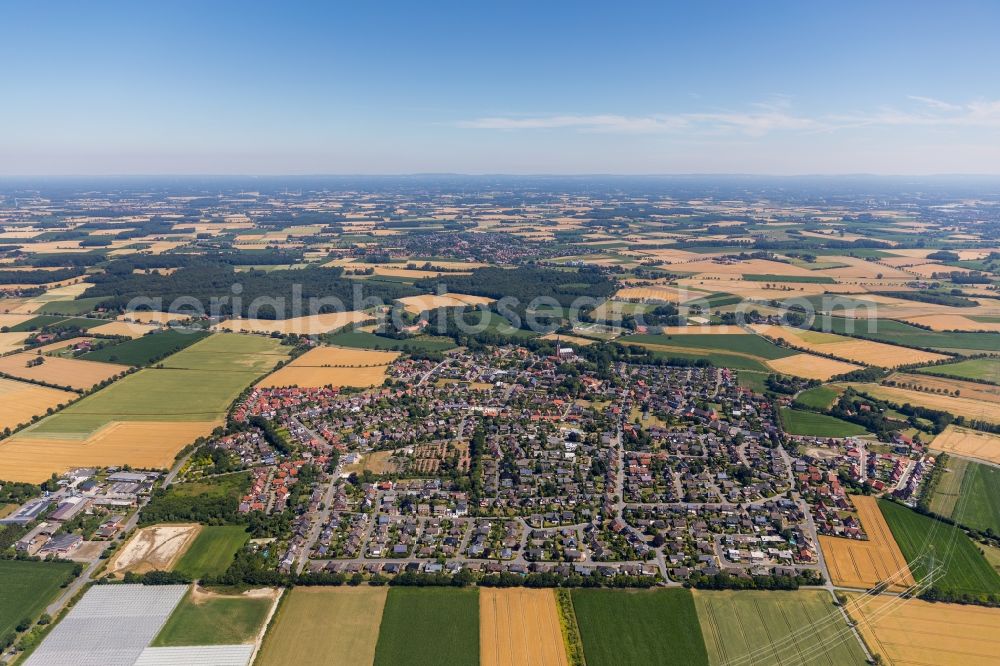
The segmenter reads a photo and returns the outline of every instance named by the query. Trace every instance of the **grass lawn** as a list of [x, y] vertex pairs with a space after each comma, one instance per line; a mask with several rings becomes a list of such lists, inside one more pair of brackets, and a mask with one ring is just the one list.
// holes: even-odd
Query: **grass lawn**
[[731, 662], [764, 663], [779, 666], [805, 663], [815, 659], [816, 663], [864, 665], [866, 656], [852, 633], [844, 638], [848, 625], [828, 592], [816, 590], [784, 591], [707, 591], [695, 590], [694, 597], [710, 661], [713, 666], [721, 666]]
[[375, 666], [396, 666], [403, 663], [409, 666], [479, 666], [479, 612], [478, 589], [393, 587], [389, 591], [380, 627], [374, 662]]
[[115, 363], [131, 366], [145, 366], [153, 360], [179, 351], [205, 338], [208, 334], [204, 332], [181, 332], [173, 330], [154, 333], [106, 347], [83, 355], [79, 358], [87, 360]]
[[291, 664], [327, 663], [342, 666], [372, 666], [388, 588], [384, 586], [305, 587], [299, 586], [287, 592], [265, 638], [257, 663], [261, 666], [285, 666]]
[[167, 490], [168, 495], [187, 496], [205, 496], [217, 498], [243, 494], [250, 485], [250, 472], [238, 472], [236, 473], [223, 475], [204, 480], [173, 484]]
[[189, 593], [176, 608], [152, 643], [153, 647], [242, 644], [253, 642], [264, 622], [273, 602], [272, 597], [219, 596], [211, 595], [206, 598]]
[[433, 352], [444, 351], [457, 347], [451, 338], [424, 336], [399, 340], [376, 335], [372, 333], [361, 331], [348, 331], [325, 336], [325, 342], [332, 345], [355, 348], [380, 350]]
[[813, 412], [793, 409], [785, 407], [780, 410], [780, 416], [783, 427], [788, 434], [796, 435], [826, 437], [846, 437], [866, 434], [867, 430], [861, 426], [830, 416]]
[[836, 401], [841, 392], [832, 387], [821, 385], [801, 392], [795, 399], [796, 404], [806, 407], [821, 410], [826, 410]]
[[766, 379], [769, 373], [767, 374], [750, 370], [744, 370], [737, 373], [737, 381], [740, 387], [748, 388], [757, 393], [763, 393], [767, 390]]
[[613, 666], [665, 664], [697, 665], [709, 662], [691, 590], [681, 589], [666, 589], [635, 591], [587, 589], [573, 589], [572, 594], [573, 604], [584, 648], [587, 666]]
[[956, 363], [951, 363], [914, 369], [914, 371], [926, 374], [946, 376], [986, 381], [996, 384], [1000, 384], [1000, 362], [995, 358], [979, 358], [960, 361]]
[[74, 564], [66, 562], [52, 562], [0, 560], [0, 638], [10, 632], [24, 619], [36, 620], [47, 605], [55, 596], [72, 571]]
[[[952, 519], [963, 526], [982, 531], [990, 529], [996, 534], [1000, 534], [1000, 469], [949, 455], [949, 471], [945, 473], [935, 492], [931, 507], [935, 512]], [[958, 487], [957, 493], [955, 487], [957, 481]]]
[[177, 563], [174, 570], [185, 574], [194, 579], [200, 579], [206, 576], [222, 575], [231, 564], [236, 553], [250, 537], [242, 526], [205, 526], [200, 532], [190, 547]]
[[934, 583], [934, 587], [944, 592], [959, 594], [1000, 594], [1000, 577], [961, 529], [927, 516], [920, 514], [901, 505], [885, 500], [879, 500], [879, 506], [903, 555], [911, 565], [911, 571], [917, 581], [927, 575], [928, 569], [925, 561], [913, 564], [915, 558], [930, 553], [945, 569], [943, 575]]

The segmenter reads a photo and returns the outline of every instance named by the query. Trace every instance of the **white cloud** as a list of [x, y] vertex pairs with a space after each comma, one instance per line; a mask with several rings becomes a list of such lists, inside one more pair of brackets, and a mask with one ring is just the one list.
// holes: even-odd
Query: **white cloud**
[[734, 134], [757, 137], [776, 132], [829, 132], [851, 128], [871, 126], [903, 126], [948, 128], [963, 127], [1000, 128], [1000, 101], [979, 101], [957, 104], [929, 97], [909, 96], [910, 100], [917, 103], [916, 108], [901, 109], [886, 107], [870, 112], [850, 114], [826, 114], [813, 117], [793, 113], [787, 96], [775, 96], [771, 101], [752, 104], [749, 111], [722, 111], [634, 116], [611, 114], [580, 115], [494, 116], [460, 121], [457, 126], [470, 129], [515, 130], [568, 129], [584, 133], [627, 133], [640, 134], [671, 133]]

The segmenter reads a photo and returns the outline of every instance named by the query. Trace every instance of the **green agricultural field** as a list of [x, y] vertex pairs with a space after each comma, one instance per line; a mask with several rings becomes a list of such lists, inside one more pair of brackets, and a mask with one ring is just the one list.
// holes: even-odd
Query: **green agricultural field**
[[942, 477], [935, 491], [930, 507], [933, 512], [951, 519], [963, 526], [982, 531], [992, 530], [994, 534], [1000, 534], [1000, 468], [967, 460], [953, 456], [948, 457], [948, 469]]
[[258, 375], [269, 373], [279, 361], [286, 359], [288, 355], [288, 348], [281, 345], [279, 340], [264, 336], [227, 333], [217, 333], [202, 340], [169, 357], [163, 361], [163, 368], [232, 373], [241, 372], [249, 372]]
[[785, 283], [809, 283], [832, 284], [836, 282], [831, 276], [808, 276], [788, 275], [766, 274], [744, 274], [744, 279], [748, 281]]
[[703, 353], [699, 352], [669, 351], [654, 350], [650, 350], [655, 358], [664, 359], [676, 358], [694, 361], [707, 360], [714, 366], [760, 373], [773, 374], [773, 370], [770, 369], [761, 362], [751, 357], [728, 354], [720, 352], [711, 352]]
[[767, 390], [766, 379], [769, 373], [757, 372], [750, 370], [744, 370], [737, 373], [737, 380], [740, 387], [748, 388], [757, 393], [763, 393]]
[[152, 643], [153, 647], [244, 644], [253, 642], [263, 626], [273, 602], [272, 597], [221, 596], [189, 593], [176, 608]]
[[779, 347], [759, 336], [747, 334], [684, 334], [668, 335], [631, 335], [620, 339], [622, 343], [651, 344], [711, 351], [717, 351], [722, 353], [733, 352], [767, 360], [780, 359], [800, 352]]
[[260, 666], [281, 666], [322, 663], [340, 666], [371, 666], [373, 662], [382, 614], [388, 591], [387, 586], [363, 586], [317, 587], [297, 586], [287, 592], [276, 615], [269, 628], [256, 663]]
[[968, 359], [954, 363], [930, 366], [913, 370], [925, 374], [946, 376], [985, 381], [995, 384], [1000, 384], [1000, 360], [993, 358], [977, 358], [975, 359]]
[[794, 401], [796, 405], [818, 410], [826, 410], [836, 401], [841, 392], [833, 387], [820, 385], [804, 391], [798, 394]]
[[971, 460], [948, 455], [945, 471], [941, 475], [929, 504], [930, 511], [938, 515], [949, 518], [953, 516], [957, 502], [961, 498], [964, 478]]
[[693, 594], [711, 665], [718, 666], [734, 662], [785, 666], [810, 662], [832, 664], [865, 664], [865, 654], [829, 592], [817, 590], [787, 592], [743, 591], [697, 591]]
[[44, 314], [79, 315], [86, 314], [92, 311], [98, 304], [107, 299], [102, 297], [95, 297], [91, 298], [84, 298], [73, 300], [55, 301], [51, 301], [38, 308], [37, 313]]
[[177, 563], [174, 570], [197, 580], [207, 576], [215, 576], [223, 574], [233, 561], [235, 555], [250, 538], [243, 526], [209, 526], [202, 528], [195, 540]]
[[573, 604], [580, 631], [587, 666], [658, 665], [677, 664], [687, 666], [709, 663], [694, 601], [690, 589], [665, 589], [636, 591], [589, 589], [573, 589], [572, 594]]
[[41, 315], [25, 321], [15, 326], [8, 328], [9, 332], [21, 332], [36, 331], [46, 327], [75, 327], [85, 331], [108, 323], [111, 320], [103, 319], [76, 317], [69, 317], [58, 315]]
[[689, 300], [684, 303], [684, 306], [699, 305], [703, 308], [714, 309], [737, 304], [743, 301], [742, 297], [724, 292], [716, 292]]
[[417, 588], [395, 587], [389, 591], [382, 617], [374, 662], [375, 666], [396, 666], [401, 663], [410, 666], [479, 666], [479, 613], [478, 590], [450, 588]]
[[[508, 320], [500, 315], [490, 311], [478, 309], [455, 314], [455, 318], [471, 328], [470, 334], [483, 333], [488, 333], [523, 339], [537, 337], [538, 333], [513, 327]], [[561, 316], [556, 312], [548, 313], [540, 310], [536, 316], [541, 319], [553, 316]]]
[[24, 619], [35, 620], [56, 595], [62, 585], [71, 574], [74, 564], [67, 562], [53, 562], [0, 560], [0, 630], [0, 637], [7, 635]]
[[39, 330], [46, 326], [50, 326], [54, 324], [65, 320], [66, 317], [55, 315], [44, 315], [31, 318], [13, 326], [7, 327], [8, 332], [26, 332]]
[[780, 410], [780, 417], [784, 430], [788, 433], [794, 435], [825, 437], [840, 437], [855, 436], [867, 434], [867, 430], [861, 426], [827, 415], [785, 407]]
[[[814, 325], [830, 332], [841, 334], [851, 334], [890, 343], [920, 347], [944, 349], [962, 349], [992, 351], [1000, 351], [1000, 333], [946, 332], [928, 331], [915, 326], [889, 319], [850, 319], [842, 317], [819, 317]], [[825, 327], [829, 322], [829, 330]]]
[[1000, 576], [988, 563], [975, 545], [961, 529], [917, 512], [896, 503], [879, 499], [879, 506], [902, 553], [911, 566], [911, 572], [918, 581], [926, 576], [929, 570], [927, 560], [914, 561], [919, 557], [929, 555], [943, 567], [944, 573], [934, 582], [934, 588], [948, 594], [1000, 594]]
[[169, 330], [145, 335], [141, 337], [108, 346], [81, 356], [84, 360], [99, 361], [131, 366], [145, 366], [155, 359], [159, 359], [183, 349], [203, 339], [209, 334], [205, 332], [182, 332], [174, 330]]
[[376, 335], [372, 333], [360, 331], [348, 331], [325, 336], [325, 340], [328, 344], [346, 347], [381, 350], [434, 352], [445, 351], [457, 347], [451, 338], [422, 336], [401, 340]]
[[287, 347], [280, 346], [280, 341], [267, 337], [232, 334], [215, 334], [165, 359], [163, 368], [148, 368], [132, 374], [93, 394], [33, 426], [26, 434], [59, 434], [84, 436], [112, 421], [209, 421], [222, 418], [234, 399], [248, 386], [287, 356]]

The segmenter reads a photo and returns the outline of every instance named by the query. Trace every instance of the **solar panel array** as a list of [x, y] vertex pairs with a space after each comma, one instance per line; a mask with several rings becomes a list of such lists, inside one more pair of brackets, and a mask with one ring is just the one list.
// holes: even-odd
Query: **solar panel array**
[[99, 585], [91, 588], [52, 631], [26, 662], [24, 666], [76, 666], [89, 663], [105, 666], [132, 666], [159, 632], [169, 616], [189, 589], [184, 585], [150, 586], [138, 585]]

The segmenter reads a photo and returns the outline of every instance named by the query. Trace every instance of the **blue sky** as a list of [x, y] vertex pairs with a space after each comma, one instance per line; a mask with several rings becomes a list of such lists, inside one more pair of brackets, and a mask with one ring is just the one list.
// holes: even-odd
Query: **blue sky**
[[331, 173], [469, 172], [474, 173], [1000, 173], [1000, 2], [725, 1], [659, 2], [234, 2], [164, 2], [6, 2], [0, 10], [0, 174]]

